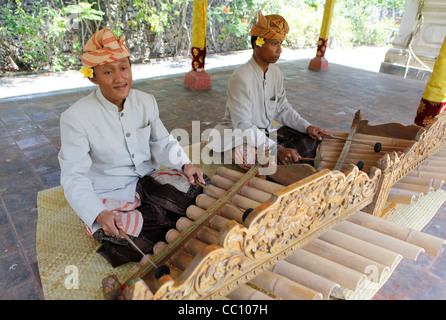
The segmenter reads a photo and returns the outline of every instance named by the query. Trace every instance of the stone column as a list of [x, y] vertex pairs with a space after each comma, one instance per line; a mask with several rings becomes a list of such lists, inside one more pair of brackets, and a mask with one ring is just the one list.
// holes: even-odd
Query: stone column
[[184, 81], [185, 86], [192, 89], [205, 89], [211, 87], [211, 80], [209, 75], [204, 71], [206, 51], [206, 44], [207, 0], [194, 0], [193, 7], [192, 35], [191, 42], [192, 66], [192, 70], [186, 74]]
[[325, 57], [325, 54], [328, 40], [328, 36], [331, 22], [333, 14], [334, 4], [335, 6], [335, 0], [326, 0], [324, 11], [323, 19], [321, 28], [320, 35], [318, 42], [317, 53], [316, 57], [311, 60], [309, 65], [309, 69], [321, 71], [322, 70], [326, 70], [328, 67], [328, 62]]

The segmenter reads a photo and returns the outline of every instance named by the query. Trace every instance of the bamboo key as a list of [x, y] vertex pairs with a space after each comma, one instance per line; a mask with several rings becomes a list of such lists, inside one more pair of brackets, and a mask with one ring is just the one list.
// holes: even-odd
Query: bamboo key
[[350, 139], [342, 137], [331, 136], [327, 136], [323, 139], [335, 139], [345, 141], [355, 142], [358, 143], [374, 147], [374, 151], [375, 153], [379, 153], [380, 152], [382, 148], [382, 144], [379, 142], [377, 142], [374, 144], [367, 143], [365, 142], [352, 139]]
[[[256, 164], [243, 176], [234, 184], [233, 188], [217, 199], [211, 207], [211, 208], [202, 214], [200, 218], [196, 220], [188, 229], [181, 233], [179, 238], [160, 252], [154, 257], [154, 261], [159, 264], [165, 263], [167, 261], [191, 238], [204, 226], [206, 226], [208, 222], [220, 209], [223, 206], [242, 188], [248, 183], [251, 178], [257, 175], [260, 164]], [[146, 263], [141, 267], [142, 272], [135, 273], [126, 281], [125, 285], [127, 286], [137, 279], [148, 276], [154, 273], [154, 268], [156, 265], [151, 262], [150, 263]]]
[[[298, 159], [304, 161], [309, 161], [332, 162], [336, 163], [339, 161], [337, 160], [327, 159], [309, 158], [302, 157]], [[360, 160], [356, 163], [357, 168], [358, 166], [359, 170], [362, 170], [364, 167], [364, 161]], [[372, 163], [375, 164], [377, 163]], [[369, 162], [371, 162], [370, 160]]]

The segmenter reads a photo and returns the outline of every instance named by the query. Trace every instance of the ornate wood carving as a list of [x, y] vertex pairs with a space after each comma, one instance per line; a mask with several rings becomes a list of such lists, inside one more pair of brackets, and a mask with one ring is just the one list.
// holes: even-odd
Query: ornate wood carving
[[[353, 212], [365, 210], [376, 215], [382, 212], [392, 185], [412, 170], [446, 143], [446, 115], [439, 115], [427, 128], [418, 130], [413, 126], [386, 126], [386, 132], [390, 135], [403, 130], [402, 139], [413, 137], [414, 142], [403, 152], [386, 154], [378, 163], [378, 168], [372, 168], [369, 175], [359, 170], [357, 166], [352, 165], [344, 172], [328, 169], [313, 174], [274, 193], [270, 200], [263, 203], [249, 214], [243, 224], [231, 221], [219, 232], [218, 245], [210, 245], [204, 248], [176, 281], [170, 278], [162, 282], [154, 293], [153, 299], [210, 299], [219, 298], [266, 270], [330, 228]], [[361, 121], [358, 131], [367, 130], [373, 133], [372, 127]], [[137, 297], [146, 296], [147, 288], [143, 288]]]
[[238, 225], [227, 231], [222, 245], [232, 248], [239, 248], [249, 259], [261, 259], [272, 254], [276, 254], [285, 248], [341, 217], [370, 203], [377, 189], [381, 173], [380, 169], [374, 169], [370, 177], [366, 173], [359, 171], [356, 166], [351, 165], [350, 171], [345, 174], [338, 171], [325, 170], [312, 176], [287, 187], [274, 194], [271, 200], [256, 208], [248, 217], [245, 222], [246, 230], [241, 230]]
[[166, 299], [170, 300], [177, 299], [199, 299], [208, 294], [209, 292], [226, 285], [233, 278], [248, 271], [256, 261], [251, 261], [241, 254], [240, 251], [223, 248], [217, 245], [210, 245], [205, 248], [200, 253], [194, 260], [184, 273], [175, 281], [169, 281], [159, 288], [155, 294], [154, 299]]
[[178, 279], [169, 281], [160, 287], [154, 295], [154, 299], [192, 299], [217, 298], [225, 295], [238, 286], [246, 282], [284, 258], [318, 235], [328, 227], [371, 202], [377, 189], [381, 173], [380, 169], [374, 169], [369, 176], [352, 165], [349, 171], [343, 173], [338, 171], [324, 170], [276, 192], [271, 199], [253, 210], [242, 225], [233, 221], [220, 232], [219, 245], [209, 245], [196, 256], [192, 263]]

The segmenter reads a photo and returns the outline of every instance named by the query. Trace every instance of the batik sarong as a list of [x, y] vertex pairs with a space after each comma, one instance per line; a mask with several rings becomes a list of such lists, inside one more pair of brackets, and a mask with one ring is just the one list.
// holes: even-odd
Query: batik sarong
[[[194, 186], [188, 183], [181, 173], [175, 170], [160, 170], [139, 180], [136, 190], [135, 202], [131, 203], [107, 199], [104, 203], [110, 211], [121, 216], [125, 231], [136, 245], [146, 254], [152, 254], [154, 245], [158, 242], [165, 241], [166, 232], [175, 227], [176, 222], [180, 217], [185, 216], [187, 207], [194, 203], [196, 196], [202, 192], [202, 188], [198, 185]], [[101, 228], [93, 234], [94, 239], [103, 245], [97, 251], [114, 267], [133, 261], [140, 261], [143, 256], [125, 240], [112, 236], [107, 236]]]

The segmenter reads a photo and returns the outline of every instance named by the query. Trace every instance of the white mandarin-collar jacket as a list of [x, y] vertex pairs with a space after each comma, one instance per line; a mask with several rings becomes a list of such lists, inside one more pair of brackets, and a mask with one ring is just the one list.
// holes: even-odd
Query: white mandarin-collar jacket
[[[229, 80], [225, 113], [221, 123], [214, 128], [217, 132], [211, 130], [208, 146], [218, 152], [229, 150], [243, 143], [243, 137], [247, 139], [246, 143], [257, 147], [263, 144], [269, 147], [274, 146], [276, 141], [269, 139], [266, 135], [278, 129], [270, 124], [273, 120], [301, 132], [305, 132], [310, 123], [301, 117], [292, 107], [287, 100], [283, 82], [283, 74], [277, 66], [270, 64], [265, 74], [253, 57], [247, 63], [237, 68], [231, 76]], [[238, 133], [232, 130], [241, 129]]]
[[67, 200], [74, 210], [87, 225], [92, 227], [98, 214], [106, 209], [101, 200], [106, 199], [115, 199], [130, 202], [135, 201], [135, 192], [138, 179], [157, 169], [162, 165], [169, 168], [181, 169], [184, 164], [190, 162], [177, 140], [172, 137], [161, 122], [157, 103], [153, 95], [132, 89], [124, 104], [123, 112], [118, 112], [117, 106], [108, 101], [98, 89], [78, 101], [62, 113], [60, 122], [61, 138], [61, 148], [59, 154], [59, 159], [61, 170], [61, 182]]

